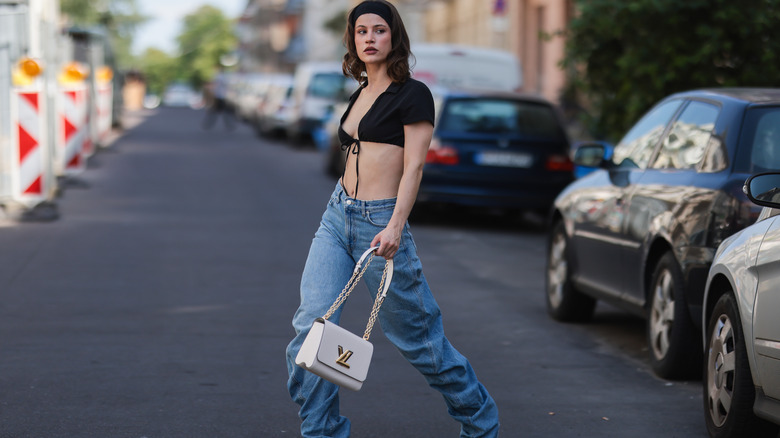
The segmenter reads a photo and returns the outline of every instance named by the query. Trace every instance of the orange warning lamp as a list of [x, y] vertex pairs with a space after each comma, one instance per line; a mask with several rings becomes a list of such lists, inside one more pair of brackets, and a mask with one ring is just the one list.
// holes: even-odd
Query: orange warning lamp
[[39, 61], [35, 59], [27, 57], [23, 57], [18, 64], [20, 70], [26, 75], [32, 78], [39, 76], [42, 73], [43, 69]]
[[102, 82], [110, 82], [113, 77], [113, 72], [111, 68], [107, 66], [103, 66], [99, 68], [98, 67], [96, 74], [98, 80]]
[[79, 82], [84, 80], [89, 76], [89, 72], [87, 67], [80, 63], [74, 61], [66, 65], [63, 69], [60, 79], [63, 82]]

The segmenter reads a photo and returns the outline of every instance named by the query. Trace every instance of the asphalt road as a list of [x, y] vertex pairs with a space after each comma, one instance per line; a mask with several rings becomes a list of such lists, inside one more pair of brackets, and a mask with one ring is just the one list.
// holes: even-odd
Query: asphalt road
[[[298, 283], [308, 246], [335, 181], [322, 173], [322, 157], [310, 148], [293, 148], [281, 141], [257, 139], [245, 125], [229, 132], [220, 124], [209, 132], [199, 129], [203, 111], [165, 108], [137, 115], [139, 123], [93, 157], [84, 173], [68, 181], [56, 202], [61, 216], [54, 222], [28, 223], [0, 222], [0, 438], [106, 437], [110, 438], [291, 437], [298, 436], [297, 408], [287, 397], [284, 349], [293, 335], [289, 321], [298, 303]], [[607, 307], [599, 307], [594, 323], [572, 326], [551, 321], [544, 312], [543, 281], [545, 234], [540, 222], [452, 209], [411, 223], [428, 279], [444, 313], [445, 328], [452, 343], [467, 356], [500, 407], [503, 437], [705, 437], [700, 382], [667, 382], [654, 377], [646, 364], [642, 321]], [[354, 437], [456, 437], [460, 428], [447, 414], [443, 401], [377, 330], [371, 338], [376, 348], [368, 380], [360, 392], [342, 391], [342, 412], [352, 419]], [[348, 328], [359, 331], [370, 305], [366, 293], [351, 297], [342, 321]]]

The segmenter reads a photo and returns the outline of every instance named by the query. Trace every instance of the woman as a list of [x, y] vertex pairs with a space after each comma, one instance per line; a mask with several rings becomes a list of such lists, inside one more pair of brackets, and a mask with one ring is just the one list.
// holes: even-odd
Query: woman
[[[494, 437], [498, 435], [498, 411], [494, 401], [477, 378], [467, 359], [455, 350], [444, 335], [440, 311], [425, 280], [407, 220], [415, 200], [428, 147], [432, 137], [434, 118], [433, 99], [427, 86], [409, 77], [409, 40], [399, 14], [393, 5], [383, 0], [363, 1], [350, 12], [344, 39], [348, 52], [343, 58], [344, 73], [362, 82], [361, 87], [355, 92], [341, 121], [340, 138], [348, 152], [345, 170], [332, 195], [312, 243], [301, 281], [301, 303], [292, 321], [297, 334], [287, 348], [288, 388], [293, 400], [300, 405], [301, 432], [304, 437], [348, 437], [350, 432], [350, 421], [339, 414], [338, 387], [295, 365], [295, 357], [314, 319], [325, 314], [350, 277], [357, 259], [368, 247], [379, 246], [376, 255], [394, 260], [395, 268], [390, 290], [378, 316], [384, 333], [406, 359], [422, 373], [431, 386], [442, 393], [452, 417], [462, 423], [461, 437]], [[377, 292], [384, 263], [373, 263], [363, 277], [373, 294]], [[330, 319], [337, 323], [340, 314], [338, 310]]]

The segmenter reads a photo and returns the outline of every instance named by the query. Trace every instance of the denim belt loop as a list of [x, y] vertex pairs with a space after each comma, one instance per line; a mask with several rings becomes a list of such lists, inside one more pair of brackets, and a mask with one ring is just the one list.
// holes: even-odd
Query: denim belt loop
[[339, 204], [342, 202], [342, 198], [345, 197], [345, 192], [342, 186], [340, 180], [338, 183], [337, 181], [335, 193], [336, 203]]

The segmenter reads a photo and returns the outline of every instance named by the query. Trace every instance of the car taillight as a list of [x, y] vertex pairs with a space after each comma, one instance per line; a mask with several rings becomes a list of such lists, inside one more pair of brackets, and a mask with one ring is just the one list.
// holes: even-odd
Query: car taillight
[[459, 161], [458, 151], [453, 147], [442, 144], [437, 140], [433, 139], [426, 156], [426, 164], [458, 165]]
[[552, 171], [566, 171], [568, 172], [573, 171], [574, 167], [573, 163], [567, 155], [563, 154], [559, 154], [557, 155], [552, 155], [548, 156], [545, 166], [546, 169]]

